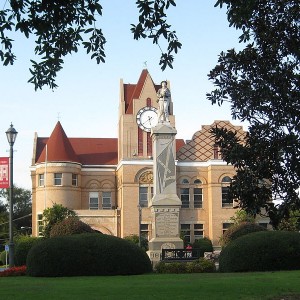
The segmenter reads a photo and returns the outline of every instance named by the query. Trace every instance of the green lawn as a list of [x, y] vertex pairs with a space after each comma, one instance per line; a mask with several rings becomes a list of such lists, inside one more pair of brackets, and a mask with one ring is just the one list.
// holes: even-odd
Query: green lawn
[[[148, 299], [181, 299], [185, 300], [190, 299], [228, 299], [232, 300], [239, 299], [300, 299], [300, 271], [286, 271], [282, 272], [248, 273], [231, 273], [224, 274], [220, 273], [208, 274], [154, 274], [134, 276], [90, 277], [39, 278], [29, 277], [0, 277], [0, 300], [15, 299], [29, 300], [40, 299], [46, 300], [73, 299], [81, 299], [85, 300], [94, 299], [137, 299], [141, 300]], [[289, 297], [283, 297], [283, 295], [289, 295]]]

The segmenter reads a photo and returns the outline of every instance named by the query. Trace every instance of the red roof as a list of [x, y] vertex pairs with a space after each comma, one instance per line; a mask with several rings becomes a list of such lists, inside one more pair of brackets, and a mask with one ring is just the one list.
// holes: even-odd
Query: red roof
[[45, 160], [50, 161], [63, 161], [80, 162], [79, 159], [75, 153], [73, 148], [71, 144], [62, 127], [60, 122], [57, 123], [51, 135], [47, 141], [46, 146], [42, 151], [37, 161], [38, 162], [44, 162]]
[[[126, 114], [132, 114], [133, 112], [133, 99], [139, 99], [140, 95], [146, 79], [149, 73], [147, 69], [143, 69], [137, 84], [124, 84], [124, 92], [125, 110]], [[157, 92], [160, 87], [160, 86], [153, 83], [154, 86]], [[152, 79], [150, 75], [151, 81]]]
[[112, 165], [117, 164], [118, 154], [117, 138], [68, 138], [65, 133], [59, 121], [58, 122], [49, 138], [38, 138], [36, 150], [37, 163], [45, 162], [45, 160], [50, 161], [78, 162], [84, 165]]

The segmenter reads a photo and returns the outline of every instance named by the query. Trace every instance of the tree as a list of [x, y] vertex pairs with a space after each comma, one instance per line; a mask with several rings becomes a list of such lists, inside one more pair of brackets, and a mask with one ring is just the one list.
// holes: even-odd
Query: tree
[[[24, 189], [14, 185], [13, 194], [13, 224], [15, 228], [19, 231], [22, 227], [30, 227], [31, 229], [31, 218], [32, 208], [31, 191], [26, 189]], [[0, 197], [6, 199], [7, 203], [5, 206], [7, 214], [8, 214], [9, 208], [9, 189], [2, 189], [0, 192]]]
[[9, 236], [9, 225], [8, 212], [7, 212], [5, 204], [0, 200], [0, 252], [3, 251], [4, 247], [2, 247], [5, 243]]
[[290, 231], [295, 231], [300, 232], [300, 211], [298, 210], [291, 212], [288, 218], [287, 217], [282, 219], [279, 224], [278, 228], [279, 230]]
[[[249, 130], [244, 140], [240, 140], [235, 133], [222, 128], [212, 129], [223, 158], [227, 163], [231, 163], [236, 168], [236, 175], [233, 179], [230, 190], [229, 197], [240, 201], [240, 207], [252, 215], [261, 214], [265, 211], [270, 218], [273, 226], [277, 227], [281, 218], [288, 217], [290, 212], [300, 208], [300, 200], [297, 191], [300, 179], [300, 124], [299, 120], [300, 112], [300, 29], [299, 25], [300, 7], [298, 1], [292, 0], [252, 0], [248, 1], [218, 0], [216, 6], [226, 5], [229, 24], [242, 31], [240, 42], [245, 43], [245, 48], [238, 52], [233, 49], [220, 53], [218, 64], [209, 74], [209, 78], [217, 88], [207, 95], [209, 100], [220, 105], [225, 101], [230, 103], [232, 118], [249, 122]], [[272, 200], [281, 200], [281, 204], [275, 204]]]
[[[30, 70], [32, 76], [28, 81], [34, 84], [35, 89], [41, 89], [45, 84], [53, 89], [57, 87], [55, 80], [58, 71], [62, 69], [63, 59], [66, 55], [77, 52], [80, 44], [86, 49], [87, 53], [91, 53], [91, 59], [95, 58], [97, 63], [105, 62], [105, 58], [104, 47], [106, 40], [101, 29], [96, 27], [96, 18], [102, 15], [102, 7], [98, 0], [38, 0], [34, 1], [28, 0], [11, 0], [5, 2], [4, 7], [0, 12], [0, 40], [3, 48], [0, 51], [0, 58], [4, 65], [13, 64], [16, 58], [13, 52], [13, 39], [8, 36], [13, 30], [21, 32], [28, 38], [35, 35], [36, 41], [35, 54], [40, 58], [40, 62], [31, 59], [32, 67]], [[137, 0], [136, 3], [140, 16], [137, 25], [131, 24], [131, 29], [134, 39], [147, 38], [151, 39], [153, 43], [159, 46], [160, 37], [166, 39], [168, 45], [166, 53], [162, 51], [160, 65], [163, 70], [168, 66], [172, 68], [173, 58], [172, 52], [176, 52], [181, 48], [181, 44], [178, 40], [175, 31], [171, 31], [170, 26], [166, 21], [166, 10], [171, 6], [176, 5], [174, 0], [157, 0], [153, 1]]]
[[62, 221], [67, 218], [71, 217], [75, 217], [78, 215], [72, 210], [68, 209], [68, 208], [61, 205], [62, 204], [57, 204], [55, 203], [52, 207], [48, 208], [43, 211], [43, 219], [44, 223], [43, 234], [44, 237], [49, 238], [50, 236], [51, 229], [52, 229], [54, 225]]

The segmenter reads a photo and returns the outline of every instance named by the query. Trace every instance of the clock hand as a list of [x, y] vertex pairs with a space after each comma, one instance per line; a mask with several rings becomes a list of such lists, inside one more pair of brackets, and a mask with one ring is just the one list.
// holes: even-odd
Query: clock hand
[[148, 116], [148, 120], [147, 120], [141, 124], [144, 125], [149, 122], [150, 126], [151, 125], [151, 121], [152, 117]]

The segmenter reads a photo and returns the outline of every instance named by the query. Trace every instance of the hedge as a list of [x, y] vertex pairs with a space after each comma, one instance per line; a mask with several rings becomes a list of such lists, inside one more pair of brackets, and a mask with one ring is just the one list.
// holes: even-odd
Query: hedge
[[151, 263], [147, 254], [137, 246], [130, 242], [120, 238], [103, 234], [91, 233], [86, 234], [82, 234], [56, 237], [44, 240], [40, 243], [37, 243], [30, 251], [27, 258], [27, 273], [31, 276], [43, 276], [47, 277], [72, 276], [107, 275], [128, 275], [148, 273], [152, 271]]
[[236, 225], [233, 225], [230, 227], [228, 229], [223, 235], [220, 240], [220, 244], [223, 248], [224, 247], [232, 241], [244, 235], [255, 232], [262, 231], [266, 231], [267, 229], [255, 223], [249, 222], [243, 222]]
[[36, 243], [41, 240], [41, 238], [28, 236], [19, 236], [15, 241], [15, 245], [14, 258], [15, 266], [22, 266], [26, 264], [26, 262], [27, 256], [30, 250], [33, 246]]
[[69, 217], [65, 219], [53, 225], [53, 226], [50, 232], [50, 237], [60, 236], [76, 234], [89, 233], [95, 233], [95, 231], [87, 224], [83, 222], [77, 217]]
[[236, 272], [259, 271], [297, 270], [300, 269], [300, 235], [298, 232], [278, 231], [262, 231], [260, 232], [251, 233], [235, 240], [228, 244], [221, 252], [219, 260], [219, 270], [222, 272]]

